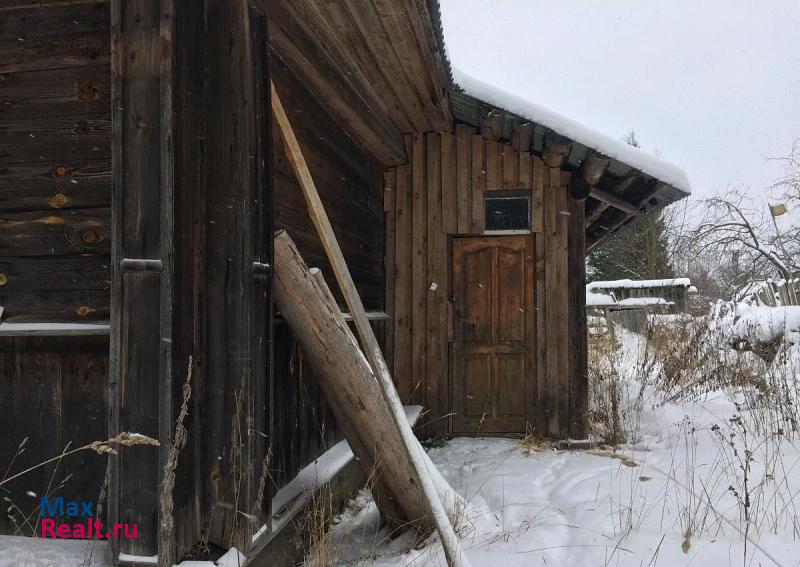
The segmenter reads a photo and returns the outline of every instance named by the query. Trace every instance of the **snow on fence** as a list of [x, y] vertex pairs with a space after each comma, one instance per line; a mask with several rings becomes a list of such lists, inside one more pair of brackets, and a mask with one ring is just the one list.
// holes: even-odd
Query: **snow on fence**
[[788, 280], [770, 280], [753, 282], [749, 284], [738, 293], [737, 301], [772, 307], [785, 306], [796, 306], [800, 305], [800, 278]]

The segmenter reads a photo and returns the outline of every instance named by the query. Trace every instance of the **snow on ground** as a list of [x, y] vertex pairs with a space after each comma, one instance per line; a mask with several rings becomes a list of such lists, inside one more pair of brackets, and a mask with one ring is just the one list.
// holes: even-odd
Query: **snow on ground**
[[[744, 407], [742, 392], [713, 390], [680, 403], [659, 404], [659, 398], [636, 381], [644, 366], [645, 338], [619, 330], [620, 348], [613, 357], [618, 367], [629, 443], [614, 451], [608, 448], [580, 451], [559, 451], [546, 447], [532, 448], [514, 439], [458, 438], [428, 452], [444, 477], [478, 512], [472, 517], [459, 519], [466, 555], [475, 567], [485, 566], [586, 565], [649, 566], [800, 565], [800, 439], [788, 438], [780, 423], [769, 432], [756, 433], [754, 424], [764, 421]], [[440, 546], [434, 535], [420, 545], [409, 532], [389, 542], [370, 494], [363, 490], [348, 510], [336, 520], [327, 553], [333, 565], [383, 566], [445, 565]], [[788, 345], [787, 357], [777, 360], [764, 372], [772, 372], [787, 361], [800, 360], [800, 345]], [[681, 318], [675, 318], [675, 325], [685, 325]]]
[[106, 557], [107, 551], [106, 542], [83, 540], [59, 540], [35, 538], [19, 536], [0, 536], [0, 567], [99, 567], [107, 565]]

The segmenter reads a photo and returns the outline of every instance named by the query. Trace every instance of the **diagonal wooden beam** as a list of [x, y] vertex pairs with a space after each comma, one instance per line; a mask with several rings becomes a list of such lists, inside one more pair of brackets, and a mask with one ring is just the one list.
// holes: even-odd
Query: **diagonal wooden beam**
[[591, 197], [627, 213], [633, 213], [637, 211], [639, 207], [637, 204], [630, 201], [611, 192], [600, 189], [596, 187], [592, 187], [590, 193]]
[[[620, 180], [612, 190], [615, 195], [622, 195], [639, 177], [639, 173], [631, 173], [631, 174]], [[608, 203], [601, 201], [590, 214], [586, 216], [585, 222], [586, 228], [590, 226], [600, 218], [610, 205]]]
[[424, 451], [414, 435], [397, 392], [375, 335], [370, 325], [363, 305], [317, 190], [308, 166], [274, 85], [271, 83], [271, 95], [272, 111], [283, 141], [287, 157], [298, 179], [312, 220], [318, 232], [342, 293], [350, 310], [366, 356], [379, 384], [404, 450], [413, 470], [422, 489], [431, 518], [439, 535], [449, 567], [459, 567], [465, 564], [457, 537], [446, 513], [426, 464]]

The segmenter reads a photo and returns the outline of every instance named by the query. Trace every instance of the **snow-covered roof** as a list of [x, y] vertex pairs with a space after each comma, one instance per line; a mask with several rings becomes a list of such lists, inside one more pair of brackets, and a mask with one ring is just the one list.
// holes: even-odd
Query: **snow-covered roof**
[[674, 301], [669, 301], [663, 298], [655, 297], [634, 297], [628, 298], [619, 301], [617, 305], [624, 307], [629, 307], [660, 306], [658, 305], [667, 306], [674, 305]]
[[637, 280], [625, 279], [606, 281], [597, 281], [587, 284], [587, 290], [604, 289], [641, 289], [657, 287], [683, 287], [687, 288], [691, 286], [691, 282], [689, 278], [673, 278], [671, 279]]
[[586, 305], [593, 307], [599, 307], [615, 305], [617, 303], [615, 299], [612, 295], [593, 292], [587, 288], [586, 299]]
[[682, 169], [642, 150], [603, 134], [525, 98], [500, 89], [477, 78], [462, 70], [448, 57], [454, 84], [466, 94], [487, 103], [544, 126], [565, 137], [569, 138], [610, 158], [616, 159], [686, 193], [691, 193], [690, 183], [687, 175]]

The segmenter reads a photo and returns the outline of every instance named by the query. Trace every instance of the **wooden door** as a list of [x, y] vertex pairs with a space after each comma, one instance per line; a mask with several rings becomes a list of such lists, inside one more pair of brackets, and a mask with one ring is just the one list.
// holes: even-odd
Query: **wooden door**
[[500, 432], [505, 433], [525, 432], [527, 422], [533, 421], [535, 379], [533, 349], [534, 318], [533, 305], [534, 268], [532, 235], [456, 238], [453, 242], [453, 275], [452, 279], [454, 302], [453, 382], [452, 393], [453, 429], [455, 433]]

